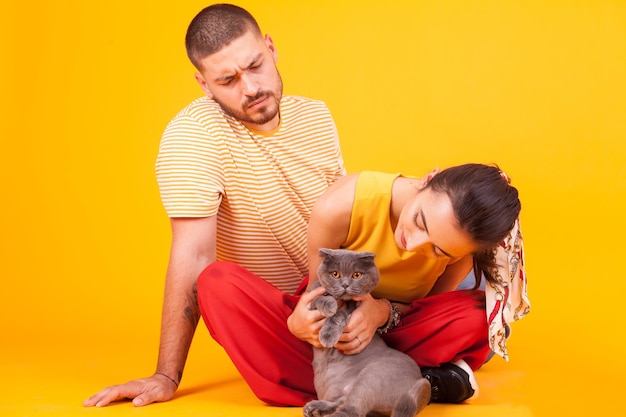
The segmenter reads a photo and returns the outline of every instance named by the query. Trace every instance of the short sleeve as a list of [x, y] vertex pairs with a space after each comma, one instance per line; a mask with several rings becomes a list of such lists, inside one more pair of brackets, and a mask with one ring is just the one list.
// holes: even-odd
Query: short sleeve
[[224, 191], [224, 180], [220, 160], [219, 139], [217, 133], [188, 115], [178, 115], [167, 126], [162, 136], [156, 163], [156, 174], [163, 205], [169, 217], [205, 217], [217, 214]]

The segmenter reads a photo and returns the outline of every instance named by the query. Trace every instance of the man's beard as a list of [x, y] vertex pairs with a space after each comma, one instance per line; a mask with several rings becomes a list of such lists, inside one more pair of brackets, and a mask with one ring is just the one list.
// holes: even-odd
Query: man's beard
[[[240, 108], [235, 108], [228, 106], [221, 102], [218, 98], [214, 96], [214, 99], [220, 106], [225, 113], [239, 120], [245, 124], [246, 122], [258, 125], [262, 125], [271, 121], [275, 118], [279, 111], [279, 106], [282, 95], [283, 84], [279, 74], [278, 77], [278, 85], [274, 91], [259, 91], [255, 97], [248, 97]], [[265, 106], [259, 109], [253, 114], [249, 114], [246, 110], [249, 105], [255, 101], [267, 97], [269, 101]]]

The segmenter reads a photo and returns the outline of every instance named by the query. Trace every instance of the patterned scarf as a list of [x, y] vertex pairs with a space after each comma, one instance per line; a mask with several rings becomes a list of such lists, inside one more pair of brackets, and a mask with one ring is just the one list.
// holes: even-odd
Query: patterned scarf
[[498, 266], [491, 272], [496, 282], [487, 282], [485, 287], [487, 311], [487, 317], [489, 328], [489, 341], [491, 349], [508, 361], [508, 355], [506, 347], [506, 324], [520, 319], [530, 312], [530, 305], [527, 292], [527, 282], [524, 267], [523, 241], [520, 228], [519, 218], [510, 233], [496, 250], [496, 262]]

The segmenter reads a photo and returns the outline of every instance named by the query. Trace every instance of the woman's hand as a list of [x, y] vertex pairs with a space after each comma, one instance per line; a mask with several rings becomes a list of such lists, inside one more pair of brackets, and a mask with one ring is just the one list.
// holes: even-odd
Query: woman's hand
[[355, 297], [355, 301], [359, 302], [357, 308], [353, 311], [345, 328], [338, 342], [334, 347], [340, 350], [345, 354], [350, 355], [360, 353], [371, 341], [377, 329], [388, 321], [389, 313], [388, 304], [383, 300], [374, 299], [370, 294], [362, 297]]
[[302, 295], [292, 313], [288, 318], [287, 322], [290, 332], [299, 339], [307, 342], [316, 347], [322, 347], [319, 340], [319, 333], [325, 318], [318, 310], [310, 310], [311, 301], [316, 297], [325, 294], [326, 290], [322, 287], [318, 287], [313, 290]]

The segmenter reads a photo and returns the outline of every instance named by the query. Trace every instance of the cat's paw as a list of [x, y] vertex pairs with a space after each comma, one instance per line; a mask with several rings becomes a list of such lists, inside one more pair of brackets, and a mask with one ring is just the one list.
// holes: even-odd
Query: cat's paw
[[336, 410], [338, 404], [333, 402], [320, 400], [314, 400], [305, 404], [303, 408], [303, 417], [322, 417], [332, 413]]
[[326, 326], [321, 329], [319, 334], [319, 338], [321, 345], [327, 348], [333, 347], [338, 341], [341, 335], [341, 330], [337, 328], [330, 326]]
[[338, 306], [336, 301], [333, 297], [329, 296], [319, 296], [314, 299], [311, 305], [311, 307], [320, 311], [325, 317], [329, 317], [334, 315], [337, 311]]

